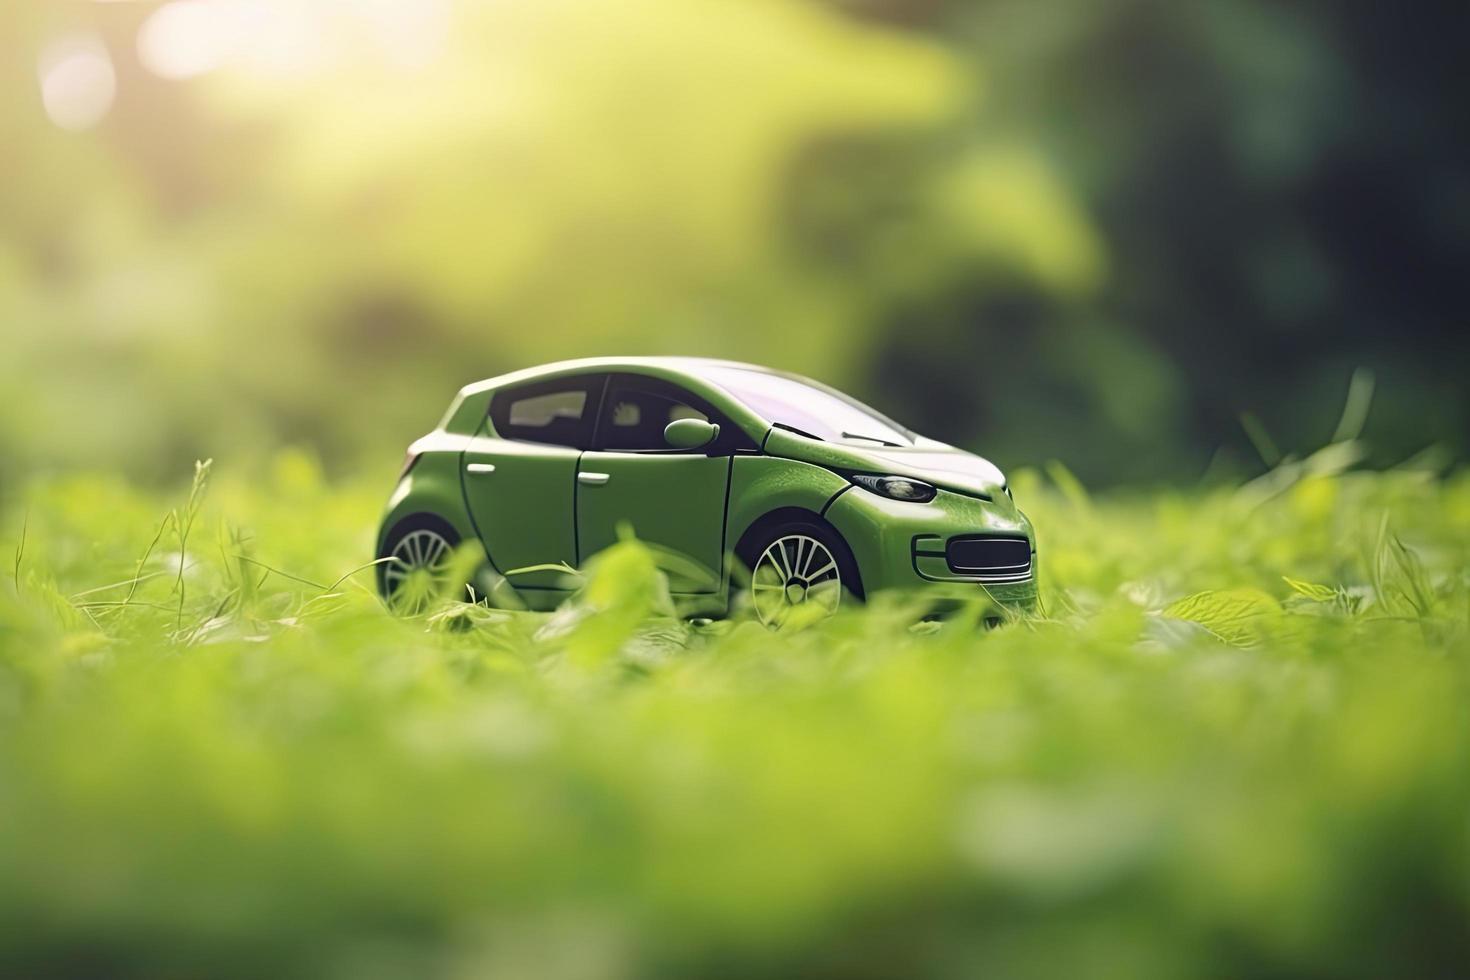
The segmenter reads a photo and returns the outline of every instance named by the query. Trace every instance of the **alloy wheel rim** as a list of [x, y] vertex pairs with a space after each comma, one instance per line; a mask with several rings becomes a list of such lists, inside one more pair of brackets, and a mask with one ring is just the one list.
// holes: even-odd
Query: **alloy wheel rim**
[[394, 548], [384, 569], [385, 583], [388, 603], [395, 611], [414, 614], [422, 611], [444, 592], [448, 584], [450, 560], [453, 552], [452, 544], [442, 535], [426, 528], [408, 532]]
[[829, 548], [816, 538], [806, 534], [792, 534], [779, 538], [768, 546], [758, 560], [752, 574], [752, 601], [758, 618], [765, 626], [778, 628], [794, 622], [822, 618], [835, 612], [841, 601], [842, 585], [841, 574], [835, 556]]

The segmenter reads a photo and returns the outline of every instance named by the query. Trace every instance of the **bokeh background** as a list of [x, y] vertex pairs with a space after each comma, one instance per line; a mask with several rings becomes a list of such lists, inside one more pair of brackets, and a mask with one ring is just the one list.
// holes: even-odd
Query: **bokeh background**
[[724, 355], [801, 371], [846, 388], [927, 433], [980, 451], [1008, 467], [1060, 458], [1089, 483], [1184, 482], [1247, 473], [1278, 452], [1306, 452], [1329, 438], [1356, 368], [1377, 380], [1365, 435], [1375, 462], [1388, 465], [1430, 448], [1458, 457], [1470, 444], [1463, 278], [1470, 225], [1470, 156], [1462, 85], [1468, 7], [1252, 0], [791, 0], [173, 0], [167, 3], [7, 0], [0, 16], [0, 479], [78, 465], [173, 480], [197, 457], [249, 458], [287, 446], [318, 454], [332, 472], [392, 471], [406, 442], [430, 426], [460, 383], [555, 358], [620, 352]]
[[[1470, 467], [1434, 479], [1470, 449], [1463, 277], [1470, 229], [1470, 106], [1462, 83], [1470, 5], [1250, 0], [0, 0], [0, 977], [620, 978], [637, 977], [1395, 978], [1460, 976], [1469, 957]], [[748, 621], [677, 622], [654, 557], [630, 541], [589, 561], [587, 586], [551, 616], [449, 602], [426, 618], [392, 618], [371, 593], [374, 522], [408, 441], [428, 429], [463, 382], [556, 358], [617, 352], [715, 354], [797, 369], [850, 390], [926, 433], [979, 450], [1005, 468], [1041, 535], [1043, 614], [992, 632], [974, 629], [980, 606], [941, 625], [887, 596], [805, 632], [773, 634]]]

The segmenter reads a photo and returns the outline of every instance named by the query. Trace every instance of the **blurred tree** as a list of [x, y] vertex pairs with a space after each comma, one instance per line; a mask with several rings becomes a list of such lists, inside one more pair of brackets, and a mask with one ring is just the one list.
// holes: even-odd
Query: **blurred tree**
[[[1464, 128], [1450, 86], [1458, 12], [1410, 18], [1322, 4], [1286, 7], [1248, 0], [1182, 6], [1147, 0], [1046, 4], [928, 0], [630, 0], [615, 6], [583, 0], [512, 4], [180, 0], [110, 5], [19, 0], [0, 23], [5, 180], [0, 183], [0, 309], [7, 335], [0, 445], [11, 466], [84, 461], [147, 471], [289, 441], [315, 444], [328, 458], [390, 461], [463, 381], [551, 358], [616, 351], [720, 354], [805, 371], [853, 390], [931, 434], [980, 448], [1006, 466], [1061, 455], [1087, 480], [1189, 477], [1222, 443], [1245, 448], [1236, 415], [1252, 409], [1288, 449], [1303, 449], [1326, 437], [1352, 367], [1374, 367], [1382, 383], [1369, 434], [1389, 460], [1436, 440], [1462, 449], [1470, 439], [1455, 280], [1469, 219]], [[82, 127], [60, 125], [98, 107], [103, 115]]]
[[[1282, 5], [1244, 0], [1184, 5], [1142, 0], [1038, 5], [998, 0], [981, 4], [857, 4], [950, 38], [992, 73], [990, 110], [975, 127], [1019, 134], [1039, 148], [1083, 199], [1111, 253], [1107, 283], [1085, 303], [1062, 304], [1032, 288], [996, 307], [989, 293], [951, 301], [929, 297], [895, 319], [909, 328], [893, 345], [911, 351], [910, 330], [935, 332], [934, 347], [972, 353], [889, 372], [896, 384], [908, 379], [908, 414], [938, 428], [967, 390], [981, 424], [1003, 455], [1026, 457], [1045, 445], [1091, 477], [1181, 476], [1224, 444], [1246, 448], [1236, 417], [1253, 410], [1289, 449], [1302, 451], [1328, 437], [1354, 367], [1371, 367], [1381, 381], [1367, 433], [1379, 463], [1393, 462], [1435, 441], [1462, 451], [1470, 444], [1470, 347], [1460, 322], [1458, 279], [1470, 233], [1470, 135], [1454, 92], [1455, 41], [1466, 25], [1465, 9], [1431, 4], [1408, 15], [1378, 5]], [[979, 385], [970, 364], [1008, 338], [1017, 347], [1007, 371], [986, 371]], [[934, 399], [936, 382], [951, 394]]]

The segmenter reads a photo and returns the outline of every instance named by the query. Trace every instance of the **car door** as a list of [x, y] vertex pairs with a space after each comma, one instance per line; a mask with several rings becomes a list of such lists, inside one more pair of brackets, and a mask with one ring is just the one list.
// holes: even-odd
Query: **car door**
[[[617, 374], [610, 376], [596, 427], [594, 450], [583, 454], [578, 469], [576, 503], [580, 561], [585, 561], [618, 540], [619, 526], [625, 526], [641, 541], [653, 546], [675, 594], [717, 593], [721, 587], [725, 540], [726, 501], [732, 453], [750, 439], [703, 399], [669, 382], [633, 374]], [[670, 450], [663, 437], [664, 426], [678, 418], [703, 418], [721, 425], [720, 437], [711, 446], [691, 451]]]
[[584, 375], [511, 386], [493, 396], [487, 421], [461, 457], [466, 502], [492, 565], [519, 590], [549, 592], [540, 603], [536, 596], [526, 595], [529, 604], [539, 607], [556, 603], [567, 588], [566, 576], [552, 571], [515, 572], [528, 566], [554, 564], [576, 567], [575, 489], [578, 457], [590, 445], [594, 419], [602, 393], [604, 377]]

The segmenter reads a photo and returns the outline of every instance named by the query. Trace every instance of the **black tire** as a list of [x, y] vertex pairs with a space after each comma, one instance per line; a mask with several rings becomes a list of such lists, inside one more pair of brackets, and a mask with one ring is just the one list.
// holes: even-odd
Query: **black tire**
[[[786, 573], [782, 600], [788, 608], [816, 600], [826, 607], [828, 592], [835, 594], [829, 613], [845, 602], [863, 602], [864, 593], [857, 564], [849, 547], [835, 529], [815, 515], [793, 514], [775, 516], [759, 523], [744, 535], [736, 550], [736, 555], [745, 568], [744, 598], [761, 622], [772, 629], [784, 625], [770, 615], [772, 604], [769, 594], [757, 600], [758, 592], [772, 593], [774, 589], [773, 573]], [[823, 549], [835, 567], [836, 584], [833, 588], [827, 575], [811, 575], [823, 565]]]
[[[396, 562], [381, 560], [395, 557], [401, 548], [413, 553], [413, 542], [432, 540], [432, 535], [443, 541], [445, 551], [432, 553], [422, 552], [430, 561], [421, 567], [428, 569], [436, 562], [448, 559], [460, 542], [460, 535], [447, 521], [430, 514], [415, 514], [401, 520], [384, 536], [377, 556], [376, 579], [379, 593], [387, 606], [395, 611], [412, 613], [422, 611], [423, 602], [414, 601], [414, 608], [400, 609], [396, 600], [398, 592], [408, 579], [397, 574], [398, 570], [407, 568], [411, 565], [401, 555]], [[442, 583], [447, 591], [449, 584], [447, 580]]]

